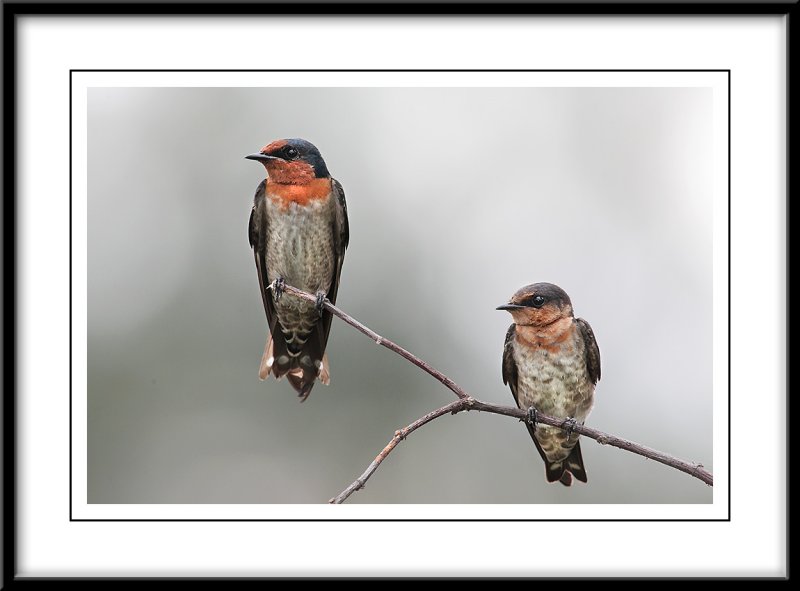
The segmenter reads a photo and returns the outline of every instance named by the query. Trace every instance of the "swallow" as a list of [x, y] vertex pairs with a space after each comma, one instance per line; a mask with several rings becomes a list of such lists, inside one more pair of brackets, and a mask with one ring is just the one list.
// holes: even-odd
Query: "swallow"
[[[506, 333], [502, 362], [502, 381], [509, 386], [518, 407], [529, 412], [529, 417], [526, 426], [545, 465], [547, 481], [570, 486], [574, 477], [583, 482], [587, 482], [578, 436], [568, 427], [583, 424], [593, 408], [595, 387], [601, 376], [600, 352], [589, 322], [574, 316], [571, 300], [564, 290], [552, 283], [536, 283], [519, 289], [508, 302], [496, 309], [510, 312], [513, 322]], [[536, 411], [564, 418], [566, 429], [535, 423]]]
[[[344, 256], [349, 240], [349, 224], [344, 190], [339, 182], [331, 176], [319, 151], [314, 145], [304, 139], [282, 139], [271, 142], [258, 152], [244, 157], [264, 164], [267, 176], [257, 187], [249, 221], [249, 242], [254, 254], [259, 286], [268, 324], [269, 334], [259, 369], [259, 378], [265, 380], [271, 372], [278, 380], [285, 375], [303, 402], [308, 397], [316, 379], [327, 385], [330, 380], [330, 367], [325, 351], [331, 327], [332, 315], [324, 307], [324, 299], [336, 302]], [[316, 303], [293, 297], [281, 297], [283, 286], [287, 284], [316, 295]]]

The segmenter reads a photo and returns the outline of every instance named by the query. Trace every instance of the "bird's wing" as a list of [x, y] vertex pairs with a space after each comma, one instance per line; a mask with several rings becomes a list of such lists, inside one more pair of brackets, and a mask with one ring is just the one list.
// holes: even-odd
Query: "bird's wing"
[[257, 188], [249, 220], [249, 227], [248, 232], [250, 245], [253, 249], [258, 276], [259, 286], [270, 332], [272, 335], [277, 318], [272, 297], [266, 292], [269, 285], [266, 264], [266, 252], [268, 217], [266, 211], [266, 201], [265, 192], [266, 180], [263, 180]]
[[338, 235], [341, 247], [342, 257], [339, 261], [339, 269], [342, 261], [344, 252], [348, 246], [349, 242], [349, 224], [347, 212], [347, 208], [344, 190], [342, 186], [336, 179], [332, 179], [332, 186], [337, 203], [337, 221]]
[[[331, 181], [332, 197], [335, 201], [335, 214], [333, 218], [331, 231], [333, 235], [336, 258], [333, 273], [326, 294], [327, 299], [332, 303], [336, 302], [342, 266], [346, 249], [349, 243], [349, 224], [344, 190], [339, 182], [332, 177]], [[313, 337], [309, 339], [307, 348], [313, 359], [320, 359], [326, 348], [333, 316], [329, 311], [325, 310], [320, 320], [317, 324]], [[330, 367], [325, 367], [326, 373], [330, 371]]]
[[[333, 198], [336, 200], [335, 205], [335, 215], [332, 224], [332, 229], [335, 251], [337, 255], [334, 268], [334, 272], [327, 293], [327, 297], [331, 302], [335, 304], [337, 296], [343, 262], [346, 249], [349, 243], [349, 225], [345, 195], [343, 188], [339, 182], [335, 179], [331, 179], [332, 183]], [[325, 339], [326, 341], [332, 317], [330, 313], [326, 312], [327, 316], [322, 319], [325, 326]]]
[[[516, 325], [512, 324], [509, 328], [506, 335], [504, 344], [502, 370], [503, 382], [509, 386], [518, 408], [522, 408], [519, 402], [518, 393], [518, 369], [513, 354], [513, 342], [516, 333], [515, 329]], [[549, 467], [550, 463], [536, 437], [535, 432], [535, 427], [525, 421], [526, 426], [539, 454], [544, 462]]]
[[[327, 291], [327, 298], [335, 305], [343, 262], [346, 249], [349, 243], [349, 225], [347, 213], [347, 209], [344, 191], [340, 183], [335, 179], [331, 179], [333, 196], [331, 197], [335, 199], [335, 213], [332, 224], [332, 230], [334, 241], [334, 248], [337, 256], [335, 262], [333, 275]], [[327, 324], [326, 331], [326, 336], [330, 325], [330, 314], [328, 313], [328, 317], [324, 323]]]
[[511, 324], [506, 334], [504, 343], [502, 367], [502, 371], [503, 383], [509, 385], [515, 401], [519, 407], [517, 395], [517, 368], [513, 353], [513, 342], [515, 335], [516, 324]]
[[584, 344], [584, 353], [587, 370], [590, 380], [595, 384], [599, 381], [601, 374], [600, 352], [593, 332], [588, 322], [580, 317], [576, 319]]

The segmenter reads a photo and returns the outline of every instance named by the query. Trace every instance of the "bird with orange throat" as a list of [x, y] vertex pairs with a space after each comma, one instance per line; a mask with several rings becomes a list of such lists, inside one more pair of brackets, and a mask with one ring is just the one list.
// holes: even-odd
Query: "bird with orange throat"
[[[345, 195], [341, 184], [331, 176], [319, 151], [314, 145], [304, 139], [281, 139], [268, 144], [257, 153], [245, 157], [263, 163], [267, 177], [258, 185], [249, 221], [249, 242], [254, 252], [259, 284], [270, 332], [259, 368], [259, 377], [263, 380], [271, 374], [278, 379], [285, 375], [303, 402], [308, 397], [316, 379], [327, 385], [330, 379], [330, 369], [326, 349], [332, 321], [332, 314], [323, 307], [325, 298], [335, 304], [344, 256], [349, 240], [349, 229]], [[300, 298], [282, 296], [286, 284], [317, 295], [315, 304]]]
[[[496, 309], [510, 312], [513, 322], [506, 334], [502, 362], [502, 381], [509, 386], [519, 408], [528, 411], [529, 417], [527, 428], [544, 463], [548, 482], [558, 481], [565, 486], [571, 486], [573, 477], [583, 482], [587, 481], [578, 435], [572, 431], [576, 424], [583, 424], [593, 407], [595, 386], [601, 376], [600, 353], [592, 328], [586, 320], [574, 316], [571, 299], [564, 290], [552, 283], [536, 283], [520, 288], [507, 302]], [[535, 422], [537, 412], [564, 418], [566, 429]]]

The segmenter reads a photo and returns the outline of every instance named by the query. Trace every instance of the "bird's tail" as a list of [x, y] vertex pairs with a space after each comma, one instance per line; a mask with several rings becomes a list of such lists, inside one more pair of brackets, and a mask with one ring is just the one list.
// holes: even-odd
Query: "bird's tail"
[[288, 381], [297, 392], [303, 403], [308, 397], [316, 379], [320, 380], [323, 384], [328, 385], [330, 381], [328, 355], [324, 353], [319, 367], [313, 362], [303, 365], [303, 355], [291, 354], [282, 333], [278, 332], [276, 337], [270, 336], [267, 341], [259, 369], [259, 379], [264, 380], [272, 373], [277, 380], [286, 375]]
[[546, 463], [546, 477], [549, 482], [553, 482], [558, 481], [565, 486], [571, 486], [573, 476], [580, 481], [586, 483], [587, 479], [580, 448], [580, 440], [575, 445], [566, 459], [558, 462]]

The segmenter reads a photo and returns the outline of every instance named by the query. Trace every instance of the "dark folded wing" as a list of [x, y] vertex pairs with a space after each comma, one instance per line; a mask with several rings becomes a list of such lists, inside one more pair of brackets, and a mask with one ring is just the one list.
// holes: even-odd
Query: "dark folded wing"
[[517, 395], [517, 368], [513, 353], [513, 342], [515, 335], [515, 324], [511, 324], [507, 331], [504, 343], [502, 366], [502, 371], [503, 383], [509, 385], [516, 403], [519, 406]]
[[342, 247], [342, 256], [345, 250], [348, 246], [349, 242], [349, 225], [345, 195], [342, 185], [336, 179], [332, 179], [332, 186], [337, 203], [337, 224], [339, 240]]
[[267, 292], [268, 285], [268, 277], [266, 265], [266, 252], [268, 219], [266, 212], [266, 200], [265, 193], [266, 179], [258, 185], [255, 195], [254, 202], [250, 215], [248, 232], [250, 245], [253, 249], [256, 267], [258, 272], [259, 287], [268, 322], [270, 333], [272, 333], [277, 319], [272, 298]]
[[[335, 179], [331, 179], [333, 198], [335, 202], [335, 213], [332, 223], [332, 230], [336, 255], [334, 270], [327, 292], [327, 298], [332, 303], [336, 302], [341, 273], [345, 252], [349, 242], [349, 224], [344, 190], [339, 182]], [[318, 344], [318, 350], [320, 355], [325, 351], [332, 321], [332, 314], [326, 310], [317, 324], [316, 337]]]
[[[506, 335], [504, 344], [502, 370], [503, 380], [504, 384], [508, 384], [518, 407], [522, 408], [519, 402], [518, 395], [518, 369], [513, 354], [513, 343], [516, 331], [515, 330], [516, 325], [512, 324], [509, 328]], [[546, 467], [550, 464], [535, 435], [535, 428], [526, 422], [526, 426], [539, 454], [544, 462]]]
[[600, 352], [593, 332], [588, 322], [581, 318], [576, 319], [585, 347], [585, 351], [584, 355], [588, 374], [592, 382], [595, 384], [599, 381], [601, 374]]

